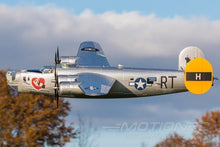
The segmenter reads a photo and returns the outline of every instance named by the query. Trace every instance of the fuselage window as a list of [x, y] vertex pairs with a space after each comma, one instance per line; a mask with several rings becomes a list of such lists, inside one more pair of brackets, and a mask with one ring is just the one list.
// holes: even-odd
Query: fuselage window
[[26, 82], [26, 77], [23, 77], [23, 81]]

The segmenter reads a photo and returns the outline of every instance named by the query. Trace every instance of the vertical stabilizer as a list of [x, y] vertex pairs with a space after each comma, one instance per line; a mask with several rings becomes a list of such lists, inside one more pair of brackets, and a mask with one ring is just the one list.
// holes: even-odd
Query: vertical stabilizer
[[205, 56], [203, 52], [198, 47], [190, 46], [191, 47], [187, 47], [182, 50], [179, 55], [179, 61], [178, 70], [185, 70], [185, 68], [188, 62], [195, 58], [205, 58]]

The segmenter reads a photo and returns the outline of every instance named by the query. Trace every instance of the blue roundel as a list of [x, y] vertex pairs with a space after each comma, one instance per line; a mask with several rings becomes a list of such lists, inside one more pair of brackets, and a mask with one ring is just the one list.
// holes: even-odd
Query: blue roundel
[[144, 90], [146, 87], [146, 80], [143, 78], [137, 78], [135, 81], [135, 88], [138, 90]]

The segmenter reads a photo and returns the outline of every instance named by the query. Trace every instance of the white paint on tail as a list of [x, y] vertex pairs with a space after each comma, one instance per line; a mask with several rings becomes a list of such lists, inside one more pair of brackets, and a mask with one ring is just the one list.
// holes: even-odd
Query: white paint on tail
[[182, 50], [179, 55], [179, 61], [178, 70], [185, 70], [185, 68], [188, 62], [195, 58], [205, 58], [205, 56], [201, 49], [197, 48], [199, 47], [189, 46], [191, 47], [187, 47]]

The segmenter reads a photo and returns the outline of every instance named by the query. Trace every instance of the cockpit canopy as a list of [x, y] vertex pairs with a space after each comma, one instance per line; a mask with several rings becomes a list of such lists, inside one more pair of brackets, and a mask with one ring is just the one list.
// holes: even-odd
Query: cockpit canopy
[[40, 69], [41, 73], [53, 73], [54, 71], [54, 66], [44, 66], [44, 67]]

